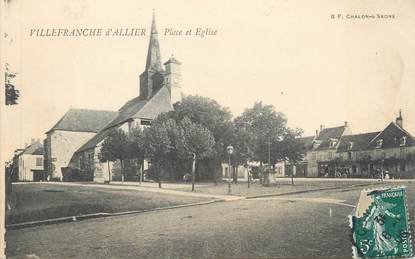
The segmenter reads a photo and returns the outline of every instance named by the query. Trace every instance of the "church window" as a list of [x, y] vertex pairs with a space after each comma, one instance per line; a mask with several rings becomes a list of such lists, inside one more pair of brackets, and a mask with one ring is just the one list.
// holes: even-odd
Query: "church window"
[[407, 137], [405, 136], [404, 136], [400, 138], [400, 146], [405, 146], [406, 145], [406, 141]]
[[382, 148], [383, 144], [383, 139], [380, 139], [376, 141], [376, 148]]

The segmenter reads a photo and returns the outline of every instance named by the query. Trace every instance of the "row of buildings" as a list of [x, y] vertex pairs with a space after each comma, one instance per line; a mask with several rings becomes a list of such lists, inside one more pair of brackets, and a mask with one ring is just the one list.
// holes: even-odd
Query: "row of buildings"
[[[172, 56], [162, 66], [161, 57], [155, 18], [153, 13], [145, 70], [139, 77], [139, 95], [125, 103], [118, 111], [103, 111], [80, 109], [71, 109], [50, 129], [46, 133], [46, 138], [41, 144], [38, 140], [24, 149], [16, 151], [13, 161], [14, 180], [25, 181], [48, 180], [78, 180], [103, 182], [109, 180], [111, 170], [113, 180], [120, 177], [117, 163], [102, 163], [98, 160], [102, 143], [113, 129], [120, 129], [127, 133], [137, 127], [147, 127], [159, 114], [173, 110], [173, 104], [181, 100], [181, 63]], [[291, 174], [304, 177], [378, 177], [379, 173], [386, 173], [391, 177], [404, 178], [415, 177], [415, 139], [404, 129], [402, 113], [382, 131], [359, 134], [353, 134], [347, 122], [338, 127], [325, 128], [321, 126], [314, 136], [299, 139], [303, 149], [304, 160], [293, 165], [286, 161], [282, 161], [276, 164], [274, 177], [283, 177]], [[231, 173], [229, 166], [223, 163], [222, 168], [224, 178], [229, 177]], [[247, 178], [248, 169], [241, 167], [238, 174], [238, 178]], [[142, 170], [146, 169], [147, 164], [145, 163], [135, 170]], [[251, 169], [255, 169], [255, 162]]]
[[[382, 177], [397, 178], [415, 178], [415, 138], [408, 132], [404, 129], [402, 114], [400, 110], [397, 118], [380, 131], [370, 132], [358, 134], [353, 134], [350, 125], [346, 122], [341, 126], [325, 128], [322, 124], [314, 136], [304, 137], [298, 139], [302, 148], [303, 160], [294, 164], [289, 161], [280, 161], [274, 165], [273, 173], [268, 175], [270, 181], [277, 181], [278, 178], [290, 176], [301, 177], [319, 177], [338, 178], [342, 177], [365, 178], [378, 178]], [[230, 168], [226, 163], [222, 165], [223, 172], [223, 176], [226, 180], [233, 177], [232, 171], [236, 171], [239, 180], [248, 180], [248, 170], [252, 173], [253, 178], [258, 177], [259, 163], [251, 162], [249, 168], [242, 166], [238, 166], [238, 169]]]

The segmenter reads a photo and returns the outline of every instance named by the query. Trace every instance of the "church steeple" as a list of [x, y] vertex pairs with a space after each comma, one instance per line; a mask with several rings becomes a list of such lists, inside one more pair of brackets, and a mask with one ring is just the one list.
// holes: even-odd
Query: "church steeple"
[[150, 37], [145, 70], [140, 76], [140, 97], [147, 99], [151, 98], [153, 94], [157, 92], [163, 85], [164, 77], [164, 72], [161, 61], [161, 57], [157, 31], [155, 17], [154, 8], [153, 13], [151, 28]]
[[148, 50], [147, 58], [146, 63], [146, 71], [148, 70], [159, 71], [163, 71], [163, 69], [161, 63], [161, 57], [159, 43], [158, 38], [158, 34], [156, 26], [155, 13], [154, 8], [153, 10], [153, 14], [152, 18], [151, 31]]

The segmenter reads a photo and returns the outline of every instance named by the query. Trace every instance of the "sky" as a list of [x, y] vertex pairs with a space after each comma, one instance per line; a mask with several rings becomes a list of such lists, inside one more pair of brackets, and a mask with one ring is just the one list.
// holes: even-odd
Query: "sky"
[[[127, 0], [118, 5], [113, 1], [83, 0], [52, 0], [32, 1], [10, 0], [5, 9], [4, 29], [7, 34], [4, 41], [2, 62], [8, 62], [12, 70], [19, 73], [14, 82], [21, 93], [18, 106], [1, 107], [2, 154], [10, 157], [13, 151], [34, 139], [43, 139], [47, 131], [71, 108], [116, 110], [139, 93], [139, 76], [144, 70], [149, 36], [43, 37], [30, 36], [30, 29], [52, 29], [101, 28], [104, 32], [108, 29], [137, 28], [150, 29], [152, 10], [155, 10], [160, 45], [163, 63], [172, 55], [182, 62], [182, 87], [184, 94], [210, 97], [229, 109], [235, 117], [258, 101], [272, 105], [287, 116], [289, 126], [303, 128], [305, 136], [313, 134], [323, 123], [326, 127], [343, 125], [346, 120], [354, 133], [383, 130], [396, 116], [401, 108], [405, 128], [415, 136], [415, 1], [352, 1], [327, 0], [305, 1], [271, 0], [247, 1], [228, 0], [196, 1], [185, 0], [167, 1], [153, 1]], [[347, 15], [378, 15], [395, 15], [390, 19], [347, 19]], [[201, 37], [193, 34], [197, 27], [217, 31], [215, 35]], [[184, 32], [192, 28], [192, 35], [165, 35], [166, 29]]]

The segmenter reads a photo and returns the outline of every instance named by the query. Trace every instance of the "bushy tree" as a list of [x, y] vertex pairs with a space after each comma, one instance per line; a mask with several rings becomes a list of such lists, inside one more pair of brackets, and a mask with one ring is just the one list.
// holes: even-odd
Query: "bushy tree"
[[124, 180], [124, 176], [123, 163], [126, 159], [131, 158], [131, 153], [130, 149], [131, 145], [128, 137], [126, 133], [120, 129], [112, 129], [108, 136], [106, 137], [101, 146], [101, 150], [99, 156], [100, 161], [105, 162], [120, 160], [121, 168], [121, 173], [122, 183]]
[[186, 116], [181, 122], [181, 126], [183, 130], [184, 142], [182, 155], [183, 153], [185, 157], [192, 159], [192, 191], [194, 191], [196, 164], [200, 160], [210, 157], [214, 154], [215, 140], [213, 136], [209, 130], [205, 127], [199, 124], [194, 123]]
[[153, 168], [155, 171], [156, 179], [161, 189], [162, 183], [163, 174], [162, 170], [163, 164], [168, 161], [172, 151], [176, 149], [176, 146], [174, 142], [174, 137], [181, 137], [178, 135], [173, 137], [174, 132], [180, 133], [177, 125], [175, 121], [171, 119], [165, 121], [161, 120], [155, 120], [150, 127], [144, 130], [144, 140], [146, 153], [146, 157], [150, 158]]
[[[178, 123], [186, 117], [188, 117], [191, 122], [201, 125], [210, 131], [215, 141], [214, 150], [210, 158], [199, 161], [200, 168], [205, 168], [205, 170], [200, 170], [199, 178], [212, 178], [216, 181], [218, 172], [221, 171], [221, 162], [227, 157], [226, 148], [231, 142], [233, 132], [232, 129], [232, 115], [228, 108], [223, 107], [214, 100], [209, 98], [195, 95], [197, 96], [186, 96], [181, 102], [174, 104], [174, 110], [168, 114], [162, 115], [175, 119]], [[213, 175], [209, 175], [209, 173], [213, 173]]]
[[287, 157], [294, 159], [298, 159], [294, 156], [298, 152], [296, 144], [295, 138], [301, 134], [301, 130], [292, 130], [287, 127], [287, 120], [284, 114], [276, 111], [272, 105], [265, 105], [261, 102], [256, 102], [253, 107], [247, 109], [238, 117], [234, 121], [235, 132], [234, 136], [236, 155], [241, 158], [237, 161], [240, 163], [247, 160], [253, 160], [260, 161], [261, 165], [268, 162], [273, 165], [278, 161]]
[[[141, 128], [137, 127], [130, 130], [128, 141], [129, 141], [129, 147], [128, 147], [130, 154], [129, 153], [129, 158], [136, 159], [138, 168], [142, 168], [143, 162], [145, 158], [145, 142], [143, 130]], [[140, 181], [142, 180], [142, 176], [140, 174]]]

